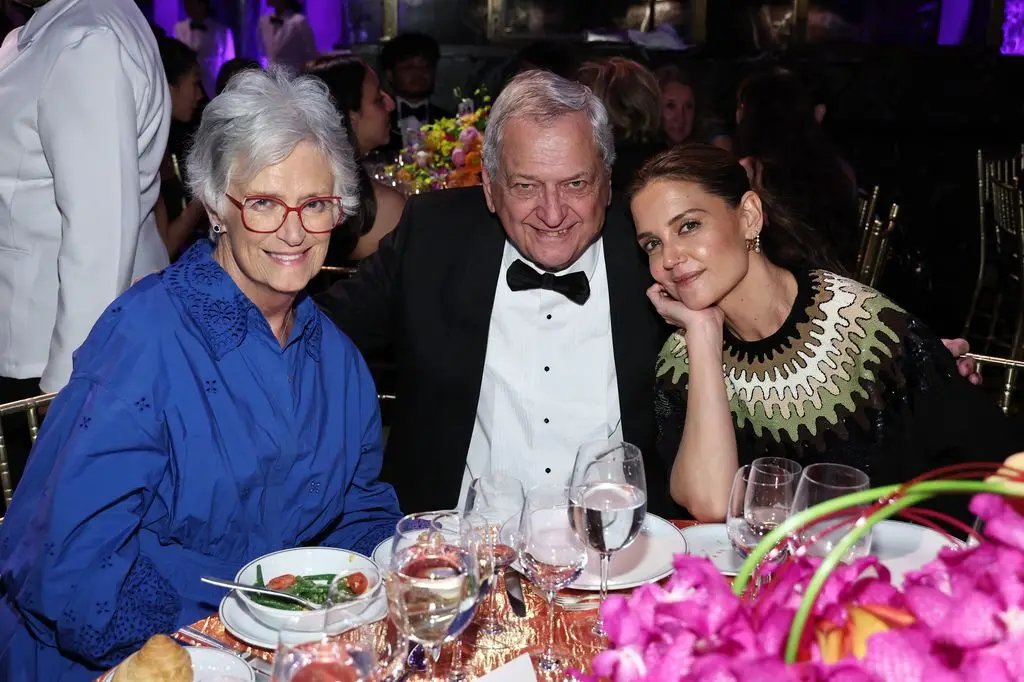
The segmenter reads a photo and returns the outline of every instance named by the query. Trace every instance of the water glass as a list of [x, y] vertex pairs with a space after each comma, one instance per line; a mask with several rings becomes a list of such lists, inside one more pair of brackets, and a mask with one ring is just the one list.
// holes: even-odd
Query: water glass
[[[602, 607], [607, 594], [609, 565], [612, 554], [628, 546], [635, 540], [643, 526], [646, 513], [647, 496], [644, 463], [640, 449], [630, 443], [601, 440], [584, 444], [578, 450], [570, 483], [570, 511], [573, 528], [582, 542], [600, 554], [600, 597]], [[588, 626], [589, 634], [603, 640], [606, 636], [599, 608], [593, 623]]]
[[[852, 493], [869, 489], [870, 483], [867, 474], [851, 466], [832, 463], [821, 463], [807, 466], [802, 473], [792, 507], [793, 515], [822, 503]], [[799, 553], [806, 552], [816, 556], [824, 556], [830, 553], [836, 545], [853, 527], [864, 523], [863, 513], [871, 505], [863, 505], [846, 510], [829, 518], [807, 526], [797, 534], [795, 551]], [[871, 547], [871, 534], [867, 533], [842, 558], [847, 562], [868, 555]]]
[[554, 645], [555, 610], [554, 599], [558, 591], [572, 584], [583, 571], [587, 560], [587, 547], [573, 529], [570, 519], [569, 488], [564, 486], [539, 486], [527, 494], [517, 536], [519, 558], [525, 572], [532, 582], [542, 590], [547, 600], [548, 618], [548, 644], [541, 650], [531, 651], [538, 669], [552, 675], [561, 675], [564, 669], [562, 655], [556, 653]]

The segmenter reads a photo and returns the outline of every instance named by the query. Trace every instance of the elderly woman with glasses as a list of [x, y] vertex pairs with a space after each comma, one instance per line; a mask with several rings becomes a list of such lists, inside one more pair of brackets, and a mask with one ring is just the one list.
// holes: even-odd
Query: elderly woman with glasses
[[263, 554], [298, 545], [330, 545], [367, 553], [391, 532], [400, 514], [393, 488], [377, 480], [381, 464], [381, 427], [375, 388], [364, 361], [349, 340], [301, 293], [322, 265], [332, 229], [344, 229], [345, 216], [358, 204], [355, 159], [326, 88], [316, 79], [248, 70], [206, 107], [188, 164], [191, 189], [207, 209], [216, 239], [198, 243], [166, 271], [142, 280], [109, 307], [77, 353], [72, 380], [53, 403], [0, 534], [0, 679], [58, 682], [94, 679], [157, 633], [169, 633], [214, 611], [224, 592], [201, 583], [201, 575], [232, 577], [242, 565]]

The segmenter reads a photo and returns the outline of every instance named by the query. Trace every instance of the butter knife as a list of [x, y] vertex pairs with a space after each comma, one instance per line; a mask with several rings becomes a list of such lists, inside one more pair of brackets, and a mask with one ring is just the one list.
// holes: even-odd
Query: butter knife
[[519, 574], [506, 569], [504, 576], [505, 586], [507, 595], [512, 611], [516, 616], [522, 618], [527, 616], [527, 610], [521, 580]]

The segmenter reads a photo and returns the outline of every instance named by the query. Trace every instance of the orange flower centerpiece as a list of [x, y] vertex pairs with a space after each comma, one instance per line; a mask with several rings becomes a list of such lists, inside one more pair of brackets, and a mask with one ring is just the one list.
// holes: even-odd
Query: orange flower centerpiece
[[481, 152], [483, 137], [490, 109], [490, 97], [484, 89], [477, 89], [473, 95], [483, 104], [478, 108], [472, 98], [461, 98], [457, 116], [446, 118], [422, 126], [415, 141], [401, 151], [399, 163], [385, 168], [386, 172], [415, 193], [447, 188], [471, 186], [481, 184], [482, 159]]

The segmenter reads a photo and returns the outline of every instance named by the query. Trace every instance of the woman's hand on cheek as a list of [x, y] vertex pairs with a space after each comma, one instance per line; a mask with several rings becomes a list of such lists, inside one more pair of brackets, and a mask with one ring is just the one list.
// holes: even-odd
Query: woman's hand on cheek
[[669, 324], [682, 329], [689, 339], [691, 332], [701, 332], [709, 331], [720, 336], [724, 325], [724, 313], [716, 306], [711, 306], [702, 310], [692, 310], [671, 296], [661, 284], [656, 283], [647, 290], [647, 294], [659, 315]]

